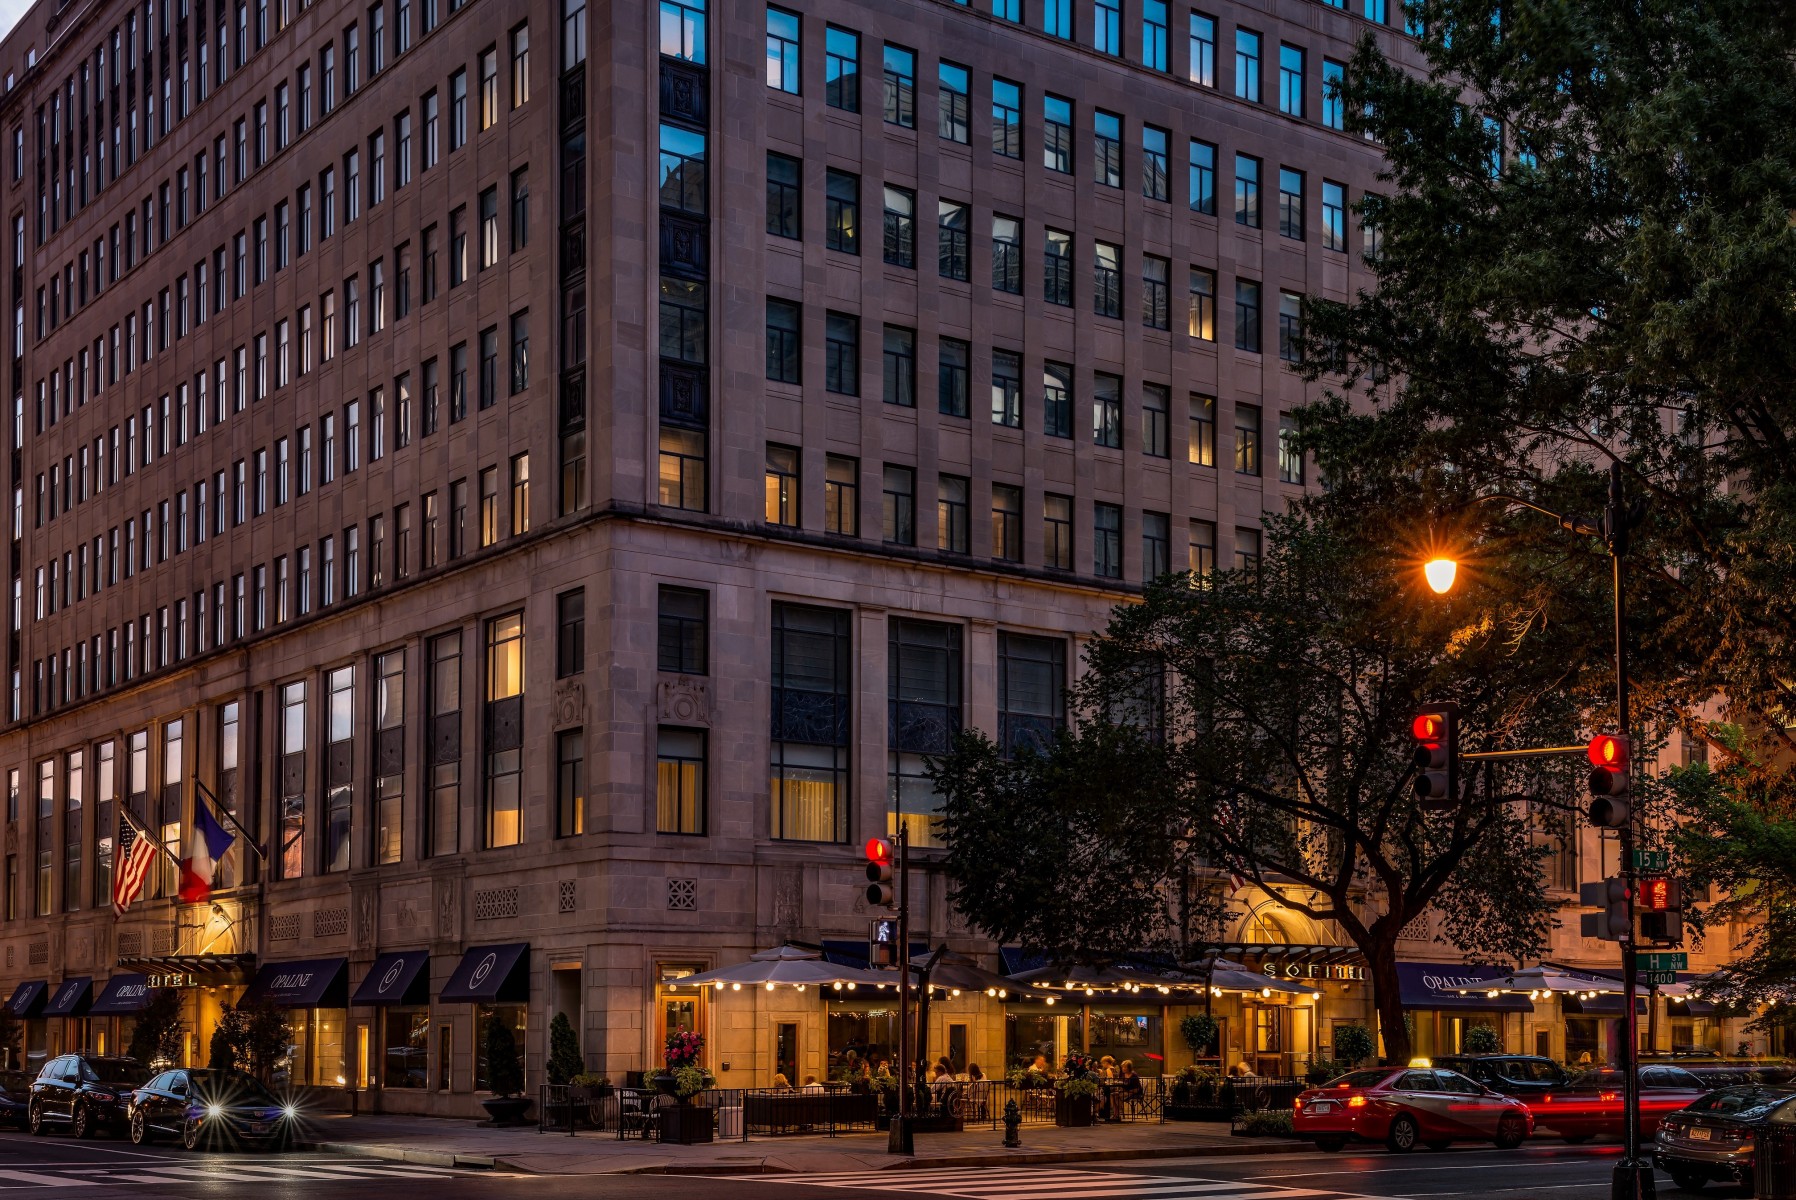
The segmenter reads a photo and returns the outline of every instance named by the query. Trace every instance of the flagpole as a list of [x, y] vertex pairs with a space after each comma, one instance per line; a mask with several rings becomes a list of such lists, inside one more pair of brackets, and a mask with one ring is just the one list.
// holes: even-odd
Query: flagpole
[[178, 872], [181, 866], [180, 859], [157, 838], [153, 837], [139, 822], [126, 804], [119, 807], [120, 814], [139, 836], [148, 839], [153, 847], [159, 850], [174, 866]]
[[250, 835], [248, 831], [227, 808], [222, 805], [215, 793], [196, 776], [194, 780], [197, 789], [204, 792], [211, 799], [213, 811], [229, 823], [241, 836], [248, 847], [254, 851], [263, 862], [267, 863], [267, 850]]

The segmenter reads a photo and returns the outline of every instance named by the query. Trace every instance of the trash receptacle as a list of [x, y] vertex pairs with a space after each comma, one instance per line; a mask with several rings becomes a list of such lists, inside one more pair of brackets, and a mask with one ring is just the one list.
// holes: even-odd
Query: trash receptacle
[[1796, 1200], [1796, 1124], [1778, 1122], [1762, 1124], [1755, 1132], [1754, 1146], [1753, 1193], [1755, 1200]]

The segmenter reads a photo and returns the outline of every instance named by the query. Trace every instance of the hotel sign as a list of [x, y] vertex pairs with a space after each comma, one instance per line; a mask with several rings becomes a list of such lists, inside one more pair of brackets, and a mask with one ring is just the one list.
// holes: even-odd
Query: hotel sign
[[1263, 973], [1270, 978], [1293, 980], [1317, 980], [1362, 981], [1367, 979], [1365, 965], [1346, 963], [1285, 962], [1268, 962], [1263, 965]]
[[[193, 973], [175, 972], [173, 973], [152, 973], [147, 975], [145, 984], [149, 988], [191, 988], [199, 986], [197, 976]], [[122, 996], [127, 989], [120, 989]]]

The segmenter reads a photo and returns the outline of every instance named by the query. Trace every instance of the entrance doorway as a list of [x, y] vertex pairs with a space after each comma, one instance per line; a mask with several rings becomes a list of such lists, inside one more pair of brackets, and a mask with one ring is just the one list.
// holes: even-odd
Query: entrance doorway
[[799, 1060], [799, 1025], [783, 1022], [776, 1025], [774, 1055], [774, 1069], [776, 1074], [783, 1075], [788, 1084], [796, 1085], [799, 1080], [797, 1064]]

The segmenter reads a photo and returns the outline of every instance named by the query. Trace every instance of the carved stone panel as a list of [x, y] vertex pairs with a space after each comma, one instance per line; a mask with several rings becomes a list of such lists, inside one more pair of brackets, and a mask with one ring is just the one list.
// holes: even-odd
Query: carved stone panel
[[658, 719], [660, 723], [709, 728], [711, 721], [709, 684], [703, 678], [687, 675], [663, 679], [658, 686]]
[[802, 867], [778, 867], [775, 883], [774, 908], [774, 924], [790, 933], [795, 932], [803, 922], [803, 878]]
[[455, 881], [438, 879], [435, 883], [437, 918], [437, 936], [442, 939], [451, 940], [457, 937], [457, 926], [459, 893]]
[[586, 705], [583, 679], [576, 677], [556, 681], [553, 699], [554, 724], [556, 728], [582, 726], [585, 722]]

